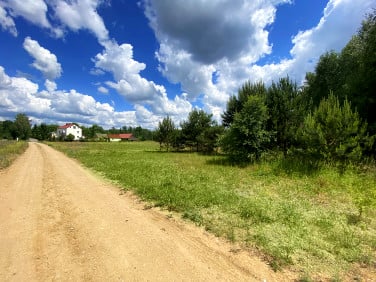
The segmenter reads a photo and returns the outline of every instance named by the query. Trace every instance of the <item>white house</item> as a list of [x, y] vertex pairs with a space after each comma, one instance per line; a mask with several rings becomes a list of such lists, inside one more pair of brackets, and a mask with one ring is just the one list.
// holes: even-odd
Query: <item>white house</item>
[[82, 138], [82, 130], [77, 124], [71, 123], [66, 123], [65, 125], [61, 126], [58, 127], [56, 134], [59, 139], [60, 137], [64, 138], [70, 134], [71, 134], [74, 136], [74, 140], [78, 140]]

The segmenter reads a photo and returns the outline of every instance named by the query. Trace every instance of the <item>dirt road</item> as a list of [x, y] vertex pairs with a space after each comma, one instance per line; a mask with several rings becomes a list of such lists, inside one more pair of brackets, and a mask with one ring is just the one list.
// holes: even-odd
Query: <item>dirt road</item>
[[31, 142], [27, 151], [9, 168], [0, 172], [0, 281], [214, 281], [286, 281], [290, 280], [281, 273], [274, 273], [265, 263], [243, 251], [233, 252], [233, 246], [206, 233], [202, 230], [175, 218], [169, 218], [162, 212], [155, 210], [144, 210], [143, 205], [133, 196], [128, 194], [122, 195], [118, 189], [81, 166], [75, 161], [45, 145]]

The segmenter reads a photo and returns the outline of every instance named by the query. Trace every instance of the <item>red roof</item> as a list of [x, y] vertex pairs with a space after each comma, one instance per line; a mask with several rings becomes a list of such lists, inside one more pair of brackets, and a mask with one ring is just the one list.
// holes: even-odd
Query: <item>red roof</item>
[[133, 134], [129, 133], [125, 133], [127, 134], [108, 134], [108, 138], [117, 139], [129, 139], [133, 138]]
[[65, 129], [69, 128], [74, 125], [76, 124], [70, 123], [66, 123], [65, 125], [57, 127], [60, 129]]

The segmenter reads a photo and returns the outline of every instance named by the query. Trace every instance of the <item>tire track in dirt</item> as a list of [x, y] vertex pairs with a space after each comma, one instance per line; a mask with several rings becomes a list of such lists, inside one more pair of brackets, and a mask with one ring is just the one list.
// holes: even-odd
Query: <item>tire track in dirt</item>
[[61, 153], [43, 144], [31, 143], [28, 150], [8, 169], [0, 173], [1, 178], [0, 197], [0, 229], [1, 233], [0, 250], [0, 281], [176, 281], [265, 281], [290, 281], [295, 277], [287, 273], [275, 273], [260, 259], [244, 251], [230, 252], [234, 246], [207, 233], [193, 225], [188, 224], [177, 218], [169, 218], [164, 213], [154, 209], [145, 210], [137, 198], [129, 193], [122, 195], [117, 188], [92, 173]]
[[65, 199], [65, 185], [58, 177], [54, 168], [56, 164], [52, 163], [44, 151], [38, 148], [46, 161], [45, 168], [43, 174], [43, 181], [41, 201], [42, 211], [39, 216], [38, 221], [38, 232], [34, 246], [34, 251], [37, 256], [36, 267], [36, 272], [38, 275], [38, 280], [45, 281], [49, 281], [64, 280], [68, 277], [78, 279], [84, 281], [91, 281], [95, 279], [90, 275], [92, 271], [84, 268], [89, 265], [91, 270], [94, 266], [90, 261], [89, 256], [85, 256], [85, 249], [89, 247], [85, 245], [86, 241], [78, 239], [82, 236], [74, 223], [76, 216], [74, 206]]

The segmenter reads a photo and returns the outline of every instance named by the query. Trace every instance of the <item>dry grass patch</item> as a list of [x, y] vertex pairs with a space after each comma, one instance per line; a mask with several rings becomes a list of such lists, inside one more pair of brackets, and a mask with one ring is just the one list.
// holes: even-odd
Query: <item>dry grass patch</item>
[[0, 169], [3, 169], [7, 167], [21, 154], [27, 149], [28, 145], [28, 143], [23, 141], [18, 141], [20, 142], [14, 141], [7, 141], [3, 140], [5, 141], [0, 141]]

